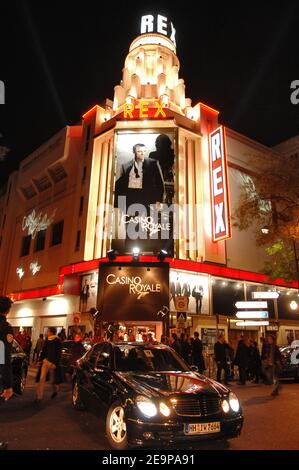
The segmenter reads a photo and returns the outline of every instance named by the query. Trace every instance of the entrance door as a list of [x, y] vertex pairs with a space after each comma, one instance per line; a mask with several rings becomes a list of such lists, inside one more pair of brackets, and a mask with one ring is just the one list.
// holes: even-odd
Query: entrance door
[[104, 337], [113, 332], [113, 339], [116, 341], [144, 341], [141, 335], [147, 335], [151, 334], [154, 341], [160, 342], [163, 331], [163, 326], [162, 322], [135, 322], [131, 321], [125, 322], [116, 322], [107, 324], [103, 323]]

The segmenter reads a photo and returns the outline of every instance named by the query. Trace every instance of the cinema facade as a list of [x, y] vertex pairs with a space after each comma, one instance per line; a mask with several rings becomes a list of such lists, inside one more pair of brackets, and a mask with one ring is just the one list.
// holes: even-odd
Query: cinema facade
[[[267, 331], [276, 332], [280, 344], [287, 344], [287, 337], [299, 338], [299, 329], [296, 284], [286, 285], [280, 280], [270, 283], [261, 272], [265, 252], [255, 245], [254, 228], [240, 232], [232, 224], [231, 219], [244, 185], [255, 170], [255, 158], [275, 151], [220, 124], [218, 111], [200, 102], [194, 105], [186, 98], [184, 80], [179, 77], [180, 64], [176, 52], [174, 26], [164, 17], [142, 16], [140, 34], [131, 44], [122, 72], [122, 80], [114, 89], [114, 99], [95, 105], [83, 115], [81, 124], [64, 128], [21, 162], [19, 170], [11, 174], [0, 198], [0, 292], [11, 296], [15, 303], [8, 319], [16, 330], [23, 327], [35, 339], [50, 326], [64, 327], [68, 335], [78, 328], [85, 332], [93, 331], [96, 324], [97, 335], [141, 338], [141, 333], [151, 331], [158, 340], [163, 332], [199, 332], [204, 344], [211, 349], [219, 330], [234, 342], [244, 329], [256, 340]], [[269, 325], [239, 327], [236, 322], [236, 301], [252, 300], [252, 292], [278, 291], [278, 299], [268, 300]]]

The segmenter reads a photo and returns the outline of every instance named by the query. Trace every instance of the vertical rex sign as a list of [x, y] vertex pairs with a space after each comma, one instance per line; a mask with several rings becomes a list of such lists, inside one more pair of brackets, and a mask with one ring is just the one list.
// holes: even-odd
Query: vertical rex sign
[[209, 149], [210, 171], [211, 202], [212, 220], [212, 237], [214, 243], [231, 237], [231, 229], [228, 186], [227, 162], [224, 130], [223, 126], [220, 126], [209, 134]]

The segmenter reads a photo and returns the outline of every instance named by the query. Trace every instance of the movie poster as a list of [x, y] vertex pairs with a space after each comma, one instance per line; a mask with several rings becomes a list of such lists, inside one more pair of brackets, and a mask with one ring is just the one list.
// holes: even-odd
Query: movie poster
[[98, 273], [99, 272], [95, 271], [82, 276], [82, 280], [80, 296], [80, 312], [89, 312], [91, 308], [95, 308], [97, 302], [98, 280]]
[[171, 270], [170, 275], [170, 311], [174, 312], [177, 311], [184, 311], [190, 314], [209, 314], [208, 276], [197, 274], [175, 271]]
[[156, 254], [163, 248], [173, 257], [173, 210], [172, 205], [174, 201], [174, 165], [175, 161], [174, 142], [174, 133], [167, 130], [162, 133], [123, 132], [118, 134], [116, 148], [116, 171], [114, 201], [115, 215], [115, 231], [112, 246], [119, 254], [126, 254], [131, 253], [134, 246], [138, 246], [143, 254]]
[[121, 265], [114, 263], [100, 263], [99, 271], [100, 273], [100, 281], [97, 306], [102, 321], [152, 321], [163, 321], [163, 312], [169, 311], [169, 264], [164, 262], [162, 266], [157, 266], [157, 264], [132, 266], [131, 264]]

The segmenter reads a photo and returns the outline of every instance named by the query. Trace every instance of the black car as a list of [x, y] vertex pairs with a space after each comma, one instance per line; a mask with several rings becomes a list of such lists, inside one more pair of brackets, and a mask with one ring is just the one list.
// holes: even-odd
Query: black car
[[279, 375], [282, 378], [294, 378], [299, 383], [299, 345], [289, 346], [281, 347], [280, 350], [282, 358], [282, 369]]
[[[17, 342], [18, 341], [14, 340], [12, 346], [12, 353], [11, 360], [12, 364], [13, 380], [13, 388], [14, 392], [20, 395], [23, 394], [25, 388], [28, 369], [28, 359], [26, 354]], [[1, 373], [0, 371], [0, 395], [3, 391], [3, 387]]]
[[190, 440], [217, 439], [227, 439], [239, 436], [243, 422], [242, 410], [235, 394], [221, 384], [202, 375], [189, 367], [173, 349], [165, 345], [148, 343], [113, 343], [106, 342], [97, 344], [77, 362], [74, 373], [72, 399], [74, 407], [81, 410], [86, 407], [105, 420], [106, 434], [111, 447], [117, 449], [124, 449], [131, 445], [137, 446], [180, 442], [185, 443]]

